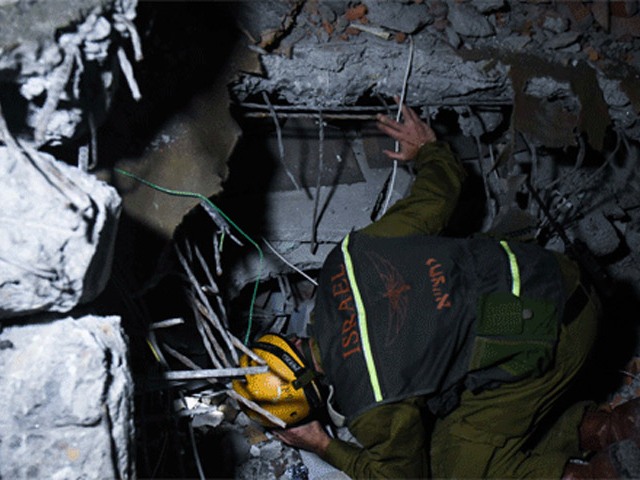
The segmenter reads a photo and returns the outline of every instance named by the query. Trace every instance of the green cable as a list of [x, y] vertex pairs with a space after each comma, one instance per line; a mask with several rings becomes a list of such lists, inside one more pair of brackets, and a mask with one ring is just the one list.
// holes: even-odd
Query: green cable
[[249, 318], [244, 343], [246, 346], [249, 342], [250, 334], [252, 326], [254, 307], [257, 295], [258, 288], [263, 266], [263, 252], [259, 245], [250, 237], [208, 198], [201, 194], [193, 192], [173, 190], [165, 187], [160, 186], [142, 178], [132, 173], [115, 167], [116, 172], [134, 179], [139, 182], [163, 193], [176, 196], [197, 198], [206, 203], [213, 208], [242, 235], [247, 240], [257, 249], [259, 256], [259, 269], [257, 278], [254, 287], [250, 304]]

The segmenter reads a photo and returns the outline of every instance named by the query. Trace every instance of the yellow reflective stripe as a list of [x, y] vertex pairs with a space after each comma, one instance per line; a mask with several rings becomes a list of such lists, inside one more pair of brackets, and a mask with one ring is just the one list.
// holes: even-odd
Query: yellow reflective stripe
[[520, 295], [521, 289], [521, 281], [519, 267], [516, 256], [511, 249], [506, 241], [502, 240], [500, 244], [505, 251], [507, 255], [509, 260], [512, 279], [512, 294], [517, 297], [521, 296]]
[[371, 385], [374, 395], [375, 401], [379, 403], [383, 399], [376, 368], [374, 362], [369, 339], [366, 313], [356, 280], [351, 257], [348, 251], [349, 235], [344, 238], [341, 247], [345, 262], [348, 277], [352, 290], [355, 302], [358, 319], [358, 323], [365, 361], [369, 375]]

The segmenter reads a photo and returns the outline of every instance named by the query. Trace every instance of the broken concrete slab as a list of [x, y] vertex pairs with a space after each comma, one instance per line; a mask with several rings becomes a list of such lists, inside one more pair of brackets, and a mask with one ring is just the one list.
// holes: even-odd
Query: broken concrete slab
[[[388, 25], [409, 15], [411, 9], [427, 6], [426, 13], [434, 20], [425, 27], [417, 28], [412, 36], [415, 47], [415, 57], [407, 86], [407, 102], [414, 105], [499, 103], [513, 101], [517, 94], [508, 74], [514, 63], [505, 58], [512, 54], [535, 57], [557, 69], [565, 68], [579, 70], [577, 75], [589, 79], [596, 75], [621, 80], [621, 75], [629, 80], [618, 84], [608, 83], [607, 88], [619, 90], [636, 79], [632, 44], [633, 32], [622, 29], [619, 38], [594, 23], [593, 18], [603, 2], [512, 2], [507, 9], [499, 2], [450, 1], [446, 2], [362, 2], [366, 19], [377, 25]], [[333, 36], [323, 43], [316, 43], [311, 23], [300, 21], [282, 39], [297, 38], [285, 54], [262, 55], [264, 75], [241, 75], [231, 89], [240, 103], [264, 90], [287, 103], [318, 108], [340, 105], [349, 106], [377, 95], [392, 97], [402, 92], [404, 68], [400, 68], [409, 46], [362, 33], [358, 38]], [[604, 123], [597, 125], [587, 118], [607, 118], [607, 112], [586, 112], [593, 108], [600, 109], [598, 86], [594, 82], [581, 87], [576, 80], [574, 94], [598, 99], [595, 107], [583, 100], [582, 129], [587, 128], [595, 148], [600, 149]], [[640, 139], [639, 130], [618, 123], [618, 115], [608, 112], [614, 119], [614, 128], [622, 127], [629, 138]], [[350, 8], [347, 2], [329, 2], [338, 19]], [[640, 16], [636, 13], [628, 17], [613, 17], [626, 25], [633, 25]], [[467, 51], [487, 52], [483, 62], [468, 56]], [[246, 18], [252, 16], [250, 3], [244, 3]], [[615, 65], [625, 65], [631, 69], [619, 69]], [[585, 64], [592, 70], [591, 74], [583, 68]], [[395, 28], [414, 28], [395, 24]], [[303, 8], [298, 16], [307, 15]], [[455, 59], [456, 53], [465, 60]], [[606, 93], [608, 99], [616, 95]]]
[[495, 31], [493, 26], [486, 17], [478, 12], [471, 3], [464, 3], [453, 1], [448, 1], [449, 8], [448, 19], [455, 31], [459, 34], [466, 37], [487, 37], [494, 34]]
[[90, 174], [57, 160], [51, 155], [31, 149], [21, 151], [14, 148], [0, 147], [0, 195], [3, 205], [0, 234], [0, 318], [18, 317], [37, 312], [67, 312], [78, 304], [91, 301], [102, 291], [109, 277], [121, 202], [115, 189]]
[[411, 34], [430, 23], [433, 19], [429, 12], [429, 6], [425, 3], [416, 3], [408, 4], [404, 1], [374, 0], [369, 0], [367, 3], [367, 19], [372, 23], [393, 30]]
[[31, 324], [5, 327], [0, 336], [0, 400], [3, 407], [0, 411], [0, 430], [2, 434], [0, 445], [0, 477], [5, 478], [87, 478], [134, 478], [136, 472], [133, 451], [134, 432], [133, 409], [133, 385], [128, 363], [127, 341], [121, 329], [119, 316], [103, 317], [87, 316], [78, 318], [33, 318]]
[[579, 222], [578, 229], [580, 238], [584, 238], [591, 252], [598, 256], [602, 256], [610, 254], [621, 244], [612, 224], [601, 212], [595, 212], [588, 215]]

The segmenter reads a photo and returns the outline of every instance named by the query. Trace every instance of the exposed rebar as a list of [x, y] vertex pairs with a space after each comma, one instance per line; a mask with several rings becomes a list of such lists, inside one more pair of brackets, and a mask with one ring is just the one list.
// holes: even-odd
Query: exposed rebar
[[202, 369], [186, 371], [181, 370], [173, 371], [167, 371], [163, 373], [163, 377], [167, 380], [186, 380], [209, 379], [219, 378], [240, 377], [247, 375], [253, 375], [267, 372], [270, 369], [266, 366], [257, 366], [241, 368], [228, 368], [206, 369]]
[[318, 246], [317, 236], [319, 219], [318, 218], [318, 211], [321, 189], [321, 182], [322, 172], [324, 167], [323, 163], [324, 149], [324, 123], [322, 113], [320, 110], [318, 114], [319, 134], [318, 163], [317, 167], [316, 184], [314, 203], [312, 222], [311, 251], [314, 255], [316, 253]]
[[[301, 190], [295, 178], [287, 166], [285, 159], [284, 146], [282, 138], [282, 132], [278, 117], [275, 109], [269, 107], [270, 114], [273, 120], [276, 130], [279, 151], [279, 155], [281, 163], [287, 175], [293, 184], [296, 190]], [[266, 92], [262, 92], [263, 98], [268, 107], [272, 105], [271, 104], [267, 95]]]

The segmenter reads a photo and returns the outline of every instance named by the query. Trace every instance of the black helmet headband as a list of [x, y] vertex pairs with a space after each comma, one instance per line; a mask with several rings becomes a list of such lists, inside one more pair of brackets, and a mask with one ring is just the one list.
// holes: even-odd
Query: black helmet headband
[[[299, 363], [296, 359], [283, 349], [273, 344], [262, 342], [254, 342], [253, 348], [261, 349], [279, 358], [293, 372], [295, 379], [292, 384], [296, 390], [302, 388], [312, 409], [322, 406], [322, 401], [318, 390], [312, 382], [317, 376], [316, 372], [303, 363]], [[289, 341], [280, 335], [272, 334], [279, 337], [286, 342], [293, 351], [296, 351], [296, 347]]]

